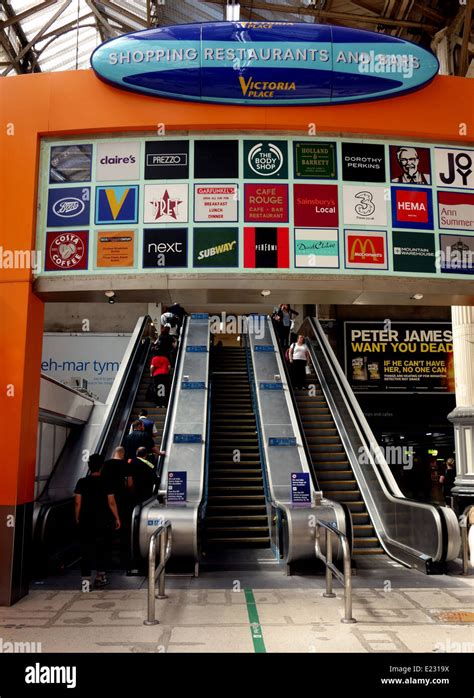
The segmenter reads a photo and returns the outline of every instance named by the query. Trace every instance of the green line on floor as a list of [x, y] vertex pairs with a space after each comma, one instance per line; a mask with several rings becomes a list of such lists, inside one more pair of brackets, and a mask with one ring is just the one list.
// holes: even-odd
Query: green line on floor
[[259, 619], [256, 603], [252, 589], [244, 589], [250, 626], [254, 650], [257, 653], [266, 653], [266, 650], [263, 638], [263, 634]]

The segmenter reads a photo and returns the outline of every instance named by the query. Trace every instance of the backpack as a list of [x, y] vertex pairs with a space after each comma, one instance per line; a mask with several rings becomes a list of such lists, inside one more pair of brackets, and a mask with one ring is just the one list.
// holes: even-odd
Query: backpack
[[291, 348], [295, 346], [294, 344], [295, 343], [291, 344], [289, 348], [285, 351], [285, 360], [288, 362], [290, 362], [290, 352]]
[[174, 328], [177, 326], [178, 322], [178, 318], [174, 315], [170, 313], [166, 316], [167, 324], [171, 327], [169, 328]]

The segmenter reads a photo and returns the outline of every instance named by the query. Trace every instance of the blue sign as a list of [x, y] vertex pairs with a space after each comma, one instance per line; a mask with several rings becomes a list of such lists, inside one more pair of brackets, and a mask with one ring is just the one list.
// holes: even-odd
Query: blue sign
[[89, 225], [90, 219], [90, 187], [62, 187], [60, 188], [50, 189], [48, 193], [48, 200], [47, 227], [61, 227], [83, 225]]
[[186, 351], [192, 353], [203, 353], [207, 352], [207, 347], [204, 345], [189, 345], [186, 347]]
[[296, 446], [296, 437], [269, 437], [269, 446]]
[[99, 79], [120, 88], [155, 96], [204, 102], [264, 105], [319, 105], [358, 102], [401, 95], [423, 87], [438, 74], [439, 65], [435, 56], [422, 47], [390, 35], [337, 26], [286, 22], [211, 22], [207, 23], [160, 27], [121, 36], [103, 43], [92, 53], [91, 64]]
[[186, 502], [187, 496], [187, 473], [184, 471], [174, 471], [168, 473], [167, 499], [167, 503], [181, 503]]
[[96, 205], [95, 220], [96, 224], [111, 224], [134, 223], [138, 221], [138, 185], [131, 185], [129, 186], [99, 186], [96, 190]]
[[205, 389], [205, 382], [198, 381], [190, 382], [183, 381], [181, 384], [182, 389], [185, 390], [198, 390]]
[[309, 473], [300, 472], [298, 473], [291, 473], [291, 499], [293, 504], [311, 504], [311, 498]]
[[175, 443], [202, 443], [202, 436], [199, 434], [174, 434], [173, 441]]
[[273, 345], [255, 345], [254, 350], [255, 348], [255, 352], [273, 352], [275, 351]]
[[191, 315], [191, 319], [200, 320], [208, 320], [209, 318], [209, 314], [207, 313], [192, 313]]
[[281, 382], [277, 382], [271, 383], [262, 382], [259, 386], [261, 390], [283, 390], [283, 385]]

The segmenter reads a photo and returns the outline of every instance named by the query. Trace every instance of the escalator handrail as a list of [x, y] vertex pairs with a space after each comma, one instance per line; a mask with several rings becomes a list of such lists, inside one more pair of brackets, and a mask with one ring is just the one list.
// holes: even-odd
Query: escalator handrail
[[212, 383], [209, 369], [208, 374], [208, 396], [207, 413], [206, 436], [206, 448], [204, 468], [204, 489], [200, 507], [201, 509], [201, 519], [205, 519], [208, 500], [209, 474], [210, 454], [211, 424], [212, 389]]
[[[396, 483], [387, 463], [382, 451], [378, 449], [378, 445], [367, 421], [360, 408], [336, 357], [320, 324], [315, 318], [309, 318], [310, 323], [338, 387], [339, 391], [345, 402], [350, 416], [354, 423], [368, 455], [369, 461], [387, 499], [408, 506], [428, 510], [436, 514], [436, 522], [440, 533], [441, 543], [438, 557], [439, 561], [445, 559], [448, 547], [446, 524], [439, 505], [420, 502], [405, 497]], [[387, 541], [402, 548], [406, 551], [412, 550], [414, 554], [420, 552], [392, 539], [385, 534]], [[310, 344], [310, 352], [316, 369], [317, 359], [313, 348]], [[373, 458], [373, 452], [377, 453], [377, 460]], [[372, 506], [377, 509], [375, 501]], [[381, 522], [382, 527], [385, 532], [383, 522]], [[357, 467], [355, 473], [360, 472]], [[369, 511], [372, 517], [374, 512]]]
[[179, 341], [173, 375], [169, 393], [169, 397], [160, 447], [160, 453], [157, 464], [157, 470], [156, 474], [158, 483], [158, 490], [160, 485], [163, 468], [166, 457], [166, 447], [168, 441], [174, 407], [178, 392], [177, 387], [179, 379], [180, 370], [185, 350], [185, 342], [184, 340], [188, 326], [188, 316], [184, 316], [179, 335]]
[[[320, 489], [311, 453], [307, 439], [296, 399], [290, 373], [289, 367], [283, 354], [283, 350], [276, 337], [276, 348], [280, 350], [280, 354], [291, 399], [303, 447], [307, 461], [310, 466], [310, 471], [313, 481], [314, 488], [319, 491]], [[271, 318], [269, 318], [269, 322], [271, 322]]]

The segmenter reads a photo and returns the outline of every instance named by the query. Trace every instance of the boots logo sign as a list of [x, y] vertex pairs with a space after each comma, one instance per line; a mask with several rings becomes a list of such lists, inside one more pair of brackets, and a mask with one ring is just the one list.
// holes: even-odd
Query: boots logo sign
[[100, 45], [91, 56], [91, 65], [97, 76], [107, 83], [120, 88], [158, 97], [212, 103], [264, 105], [314, 105], [343, 104], [397, 96], [424, 87], [438, 74], [439, 65], [435, 56], [420, 46], [389, 35], [337, 26], [292, 22], [254, 22], [228, 21], [160, 27], [117, 37]]

